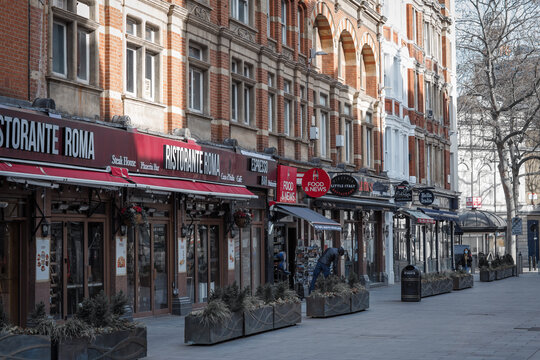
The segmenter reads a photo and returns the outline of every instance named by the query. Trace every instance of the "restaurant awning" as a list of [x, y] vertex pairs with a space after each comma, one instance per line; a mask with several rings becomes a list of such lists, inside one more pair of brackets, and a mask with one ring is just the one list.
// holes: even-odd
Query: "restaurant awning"
[[458, 214], [453, 212], [441, 210], [432, 209], [428, 208], [418, 208], [418, 210], [420, 210], [427, 215], [436, 220], [441, 221], [457, 221], [460, 219], [459, 218]]
[[429, 216], [425, 214], [420, 211], [408, 209], [400, 209], [398, 212], [413, 219], [419, 224], [434, 224], [435, 220]]
[[258, 197], [255, 195], [244, 186], [218, 184], [214, 183], [200, 182], [187, 180], [158, 177], [137, 176], [131, 175], [130, 178], [136, 183], [139, 188], [146, 188], [150, 190], [154, 190], [185, 193], [188, 194], [212, 196], [223, 198], [247, 199], [256, 198]]
[[160, 177], [140, 176], [142, 175], [116, 176], [104, 170], [66, 168], [13, 163], [7, 162], [0, 162], [0, 176], [6, 176], [10, 181], [21, 182], [31, 181], [37, 185], [53, 187], [57, 184], [68, 184], [95, 187], [124, 187], [137, 188], [145, 190], [156, 190], [208, 196], [213, 196], [222, 198], [245, 199], [258, 198], [244, 186], [236, 185], [229, 185]]
[[340, 224], [306, 207], [290, 205], [277, 204], [274, 206], [274, 210], [296, 217], [303, 219], [307, 221], [312, 225], [315, 230], [320, 230], [341, 231], [342, 229]]
[[358, 206], [365, 209], [376, 210], [384, 210], [382, 209], [394, 210], [398, 208], [396, 205], [384, 200], [378, 199], [373, 199], [354, 197], [342, 197], [329, 195], [325, 195], [315, 200], [316, 204], [320, 204], [326, 202], [346, 204], [350, 204], [354, 206]]

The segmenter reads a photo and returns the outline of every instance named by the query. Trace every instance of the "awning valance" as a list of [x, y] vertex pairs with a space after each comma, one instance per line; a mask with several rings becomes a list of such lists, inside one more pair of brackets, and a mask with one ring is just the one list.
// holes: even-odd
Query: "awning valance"
[[458, 214], [453, 212], [441, 210], [432, 209], [428, 208], [418, 208], [418, 210], [420, 210], [427, 215], [436, 220], [441, 221], [457, 221], [460, 219], [459, 218]]
[[126, 177], [115, 176], [108, 172], [92, 169], [79, 169], [42, 166], [4, 162], [0, 162], [0, 175], [17, 182], [32, 181], [43, 182], [42, 186], [53, 186], [57, 184], [68, 184], [95, 187], [123, 187], [138, 188], [144, 190], [155, 190], [225, 198], [240, 199], [258, 198], [244, 186], [220, 184], [168, 178], [131, 175]]
[[315, 230], [320, 230], [341, 231], [342, 229], [340, 224], [308, 208], [299, 206], [277, 204], [274, 206], [274, 210], [296, 217], [303, 219], [307, 221], [313, 226]]
[[425, 214], [420, 211], [408, 209], [400, 209], [398, 212], [413, 219], [419, 224], [434, 224], [435, 220], [429, 216]]
[[321, 197], [316, 199], [316, 203], [329, 202], [335, 203], [350, 204], [356, 206], [360, 206], [363, 208], [373, 210], [382, 210], [386, 209], [390, 210], [394, 210], [398, 208], [396, 205], [384, 200], [378, 199], [373, 199], [354, 197], [342, 197], [329, 195], [325, 195]]

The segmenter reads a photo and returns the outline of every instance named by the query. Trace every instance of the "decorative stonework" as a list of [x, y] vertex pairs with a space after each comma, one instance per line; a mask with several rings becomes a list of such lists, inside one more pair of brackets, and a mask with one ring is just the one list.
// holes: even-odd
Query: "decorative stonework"
[[242, 39], [251, 42], [255, 42], [255, 31], [254, 31], [235, 22], [231, 21], [230, 20], [229, 26], [230, 30], [236, 35], [237, 35]]
[[189, 14], [191, 14], [196, 17], [204, 21], [210, 22], [210, 9], [207, 8], [203, 6], [203, 5], [196, 2], [189, 2], [188, 4]]

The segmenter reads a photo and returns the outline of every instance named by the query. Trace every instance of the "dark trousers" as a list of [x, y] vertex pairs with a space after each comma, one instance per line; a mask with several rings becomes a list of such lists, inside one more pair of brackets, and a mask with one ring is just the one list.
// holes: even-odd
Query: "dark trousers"
[[320, 262], [317, 262], [317, 264], [313, 272], [313, 277], [310, 286], [310, 293], [314, 290], [317, 279], [320, 273], [321, 272], [322, 272], [326, 279], [330, 274], [330, 267]]

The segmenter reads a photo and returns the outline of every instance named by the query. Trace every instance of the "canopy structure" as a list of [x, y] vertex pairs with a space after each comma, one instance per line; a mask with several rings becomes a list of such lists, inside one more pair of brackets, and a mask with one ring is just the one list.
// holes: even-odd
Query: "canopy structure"
[[274, 206], [274, 210], [289, 215], [303, 219], [307, 221], [312, 225], [315, 230], [320, 230], [341, 231], [342, 229], [340, 224], [308, 208], [299, 206], [289, 205], [277, 204]]
[[458, 226], [456, 230], [456, 234], [471, 233], [483, 233], [504, 232], [507, 228], [507, 224], [505, 220], [499, 216], [491, 212], [474, 209], [464, 211], [459, 214]]
[[458, 214], [450, 211], [441, 210], [426, 208], [420, 208], [417, 210], [420, 210], [431, 217], [432, 218], [439, 221], [458, 221], [459, 219]]
[[431, 217], [421, 212], [422, 211], [407, 209], [399, 209], [398, 213], [399, 212], [406, 216], [407, 216], [415, 220], [417, 224], [434, 224], [435, 220]]

